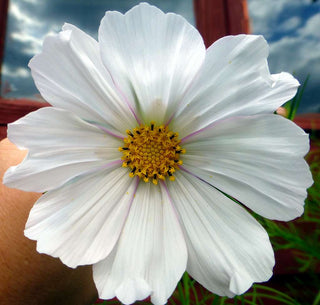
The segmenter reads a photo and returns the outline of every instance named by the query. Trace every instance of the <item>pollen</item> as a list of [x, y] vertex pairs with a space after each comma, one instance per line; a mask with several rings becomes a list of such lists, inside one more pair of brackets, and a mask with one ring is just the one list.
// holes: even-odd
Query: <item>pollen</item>
[[145, 182], [153, 182], [154, 184], [158, 184], [159, 179], [164, 180], [167, 178], [172, 181], [175, 181], [174, 173], [183, 162], [179, 157], [186, 152], [179, 144], [181, 142], [178, 137], [178, 133], [175, 133], [169, 130], [167, 126], [162, 125], [158, 126], [153, 122], [148, 125], [142, 125], [132, 130], [127, 130], [126, 132], [128, 136], [124, 139], [124, 146], [118, 148], [123, 154], [122, 160], [123, 160], [122, 166], [130, 169], [129, 177], [137, 176]]

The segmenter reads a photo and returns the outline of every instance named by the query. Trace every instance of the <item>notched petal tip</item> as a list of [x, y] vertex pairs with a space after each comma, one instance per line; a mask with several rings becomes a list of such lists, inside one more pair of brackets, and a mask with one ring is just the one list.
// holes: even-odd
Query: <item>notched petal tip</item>
[[13, 173], [12, 173], [14, 169], [13, 168], [15, 167], [10, 167], [4, 174], [2, 181], [2, 183], [8, 187], [13, 188], [14, 188], [14, 185], [12, 185], [12, 176], [14, 177]]
[[262, 35], [246, 34], [239, 34], [237, 35], [231, 35], [225, 36], [221, 38], [216, 41], [210, 46], [208, 50], [215, 49], [220, 46], [229, 47], [230, 45], [230, 51], [234, 50], [235, 48], [239, 48], [239, 50], [247, 49], [251, 49], [253, 51], [257, 54], [257, 53], [261, 54], [260, 57], [268, 58], [270, 47], [265, 39]]
[[[230, 280], [229, 290], [235, 295], [241, 295], [251, 288], [251, 286], [256, 282], [248, 275], [246, 275], [235, 272], [232, 276]], [[258, 281], [261, 282], [265, 282], [269, 280], [272, 276], [273, 274], [271, 269], [270, 273], [266, 275], [264, 280]]]
[[275, 74], [271, 74], [271, 77], [274, 82], [275, 83], [276, 83], [280, 81], [285, 81], [292, 86], [298, 87], [300, 86], [300, 82], [292, 75], [290, 73], [284, 72], [280, 72], [282, 73]]
[[128, 305], [132, 304], [136, 301], [144, 300], [145, 299], [150, 295], [152, 291], [150, 287], [146, 281], [144, 279], [140, 278], [137, 278], [133, 279], [127, 279], [115, 290], [115, 294], [118, 299], [124, 304], [128, 304]]
[[145, 2], [141, 2], [133, 7], [123, 14], [121, 12], [114, 10], [112, 10], [106, 11], [104, 16], [101, 21], [107, 18], [111, 15], [126, 16], [137, 13], [138, 11], [142, 11], [139, 13], [146, 14], [148, 15], [148, 12], [142, 12], [143, 11], [147, 11], [151, 12], [152, 11], [158, 13], [165, 14], [160, 9], [155, 6], [151, 5], [150, 4]]
[[72, 26], [69, 24], [64, 24], [63, 28], [62, 26], [62, 31], [56, 34], [50, 34], [47, 36], [45, 38], [42, 45], [42, 51], [31, 58], [28, 64], [28, 66], [31, 70], [32, 73], [35, 69], [40, 68], [41, 71], [41, 67], [42, 66], [38, 67], [38, 60], [42, 57], [43, 53], [44, 53], [51, 50], [51, 48], [55, 46], [58, 42], [67, 44], [71, 42], [72, 31], [70, 26]]
[[[262, 272], [255, 274], [244, 273], [240, 273], [236, 271], [232, 274], [230, 278], [229, 289], [232, 294], [236, 295], [240, 295], [244, 293], [251, 288], [254, 283], [261, 283], [266, 282], [272, 277], [273, 273], [273, 269], [275, 265], [275, 258], [273, 250], [272, 250], [271, 246], [265, 248], [266, 253], [269, 253], [265, 262], [264, 263], [264, 272]], [[266, 232], [265, 235], [265, 243], [271, 245], [270, 240]]]
[[15, 166], [12, 166], [9, 168], [7, 170], [4, 174], [2, 181], [2, 183], [6, 186], [10, 188], [19, 189], [23, 191], [32, 192], [38, 192], [37, 190], [33, 189], [29, 189], [28, 187], [24, 187], [24, 179], [23, 175], [21, 175], [19, 171], [19, 167], [23, 164], [27, 157], [27, 155], [21, 162], [21, 163]]
[[125, 15], [130, 14], [138, 10], [142, 11], [141, 12], [145, 11], [146, 14], [151, 11], [159, 13], [163, 15], [165, 13], [155, 6], [150, 4], [146, 2], [142, 2], [137, 5], [133, 7], [125, 13]]
[[[146, 3], [141, 3], [124, 14], [113, 11], [107, 12], [101, 22], [99, 30], [99, 38], [100, 54], [104, 65], [113, 77], [114, 81], [121, 90], [124, 97], [133, 105], [139, 119], [144, 122], [152, 120], [159, 122], [167, 122], [178, 107], [180, 101], [199, 70], [205, 57], [205, 48], [202, 38], [198, 31], [181, 16], [171, 13], [165, 13], [157, 8]], [[126, 50], [130, 50], [130, 57]]]
[[65, 22], [62, 27], [62, 31], [71, 30], [77, 29], [77, 27], [69, 23]]

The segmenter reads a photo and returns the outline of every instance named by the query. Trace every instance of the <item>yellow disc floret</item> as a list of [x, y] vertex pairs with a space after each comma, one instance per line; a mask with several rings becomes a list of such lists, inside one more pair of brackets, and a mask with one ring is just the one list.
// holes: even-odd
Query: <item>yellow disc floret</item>
[[167, 126], [156, 126], [154, 122], [151, 122], [150, 125], [142, 125], [132, 130], [134, 131], [126, 130], [128, 137], [124, 139], [124, 146], [119, 148], [119, 151], [123, 152], [123, 167], [129, 167], [131, 170], [129, 174], [130, 177], [137, 176], [147, 182], [151, 181], [155, 184], [157, 184], [159, 179], [165, 180], [166, 177], [173, 181], [175, 179], [173, 174], [179, 167], [182, 163], [179, 155], [185, 153], [185, 150], [179, 146], [180, 141], [178, 138], [178, 134], [169, 130]]

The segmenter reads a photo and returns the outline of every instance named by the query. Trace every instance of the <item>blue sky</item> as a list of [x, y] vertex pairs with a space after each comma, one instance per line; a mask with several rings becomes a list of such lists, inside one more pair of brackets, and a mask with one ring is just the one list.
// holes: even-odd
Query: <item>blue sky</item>
[[312, 4], [312, 0], [248, 0], [251, 21], [252, 33], [261, 34], [268, 40], [270, 46], [269, 65], [271, 73], [286, 71], [294, 74], [301, 84], [309, 74], [310, 79], [307, 85], [306, 89], [302, 102], [300, 112], [320, 112], [320, 1]]
[[[10, 0], [10, 6], [6, 52], [3, 70], [3, 84], [10, 84], [12, 91], [8, 96], [26, 96], [33, 97], [37, 92], [32, 80], [27, 64], [30, 58], [41, 51], [42, 41], [47, 34], [58, 32], [65, 21], [77, 25], [91, 35], [96, 36], [100, 20], [107, 9], [125, 11], [141, 1], [137, 0], [44, 0]], [[264, 35], [270, 45], [269, 67], [272, 74], [284, 71], [293, 73], [301, 83], [310, 73], [310, 80], [299, 112], [320, 112], [320, 2], [313, 3], [309, 0], [248, 0], [252, 32]], [[155, 0], [149, 2], [156, 5], [165, 11], [173, 11], [182, 15], [194, 24], [191, 0]]]
[[[115, 10], [125, 12], [135, 5], [142, 1], [140, 0], [36, 0], [10, 0], [4, 63], [2, 67], [2, 94], [8, 97], [22, 97], [37, 98], [37, 90], [34, 86], [30, 71], [27, 66], [29, 61], [33, 56], [41, 51], [43, 41], [46, 35], [56, 33], [60, 31], [62, 26], [65, 22], [73, 24], [85, 31], [92, 36], [96, 38], [100, 21], [106, 10]], [[184, 16], [189, 22], [194, 23], [193, 8], [192, 0], [150, 0], [149, 3], [157, 6], [165, 12], [173, 11]], [[9, 84], [11, 92], [6, 93]]]

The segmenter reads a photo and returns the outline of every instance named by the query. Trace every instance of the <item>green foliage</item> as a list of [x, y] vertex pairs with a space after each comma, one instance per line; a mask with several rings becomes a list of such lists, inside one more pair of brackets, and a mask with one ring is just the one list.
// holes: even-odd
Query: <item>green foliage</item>
[[302, 99], [303, 95], [304, 92], [310, 77], [309, 75], [308, 75], [303, 83], [298, 90], [297, 94], [289, 101], [284, 105], [284, 107], [287, 111], [288, 115], [287, 116], [288, 119], [293, 120], [296, 114]]

